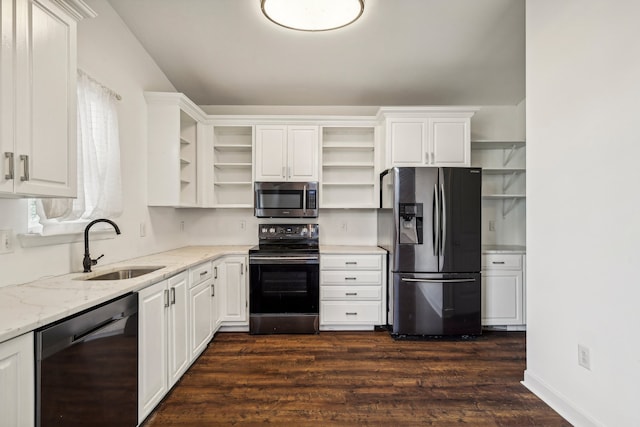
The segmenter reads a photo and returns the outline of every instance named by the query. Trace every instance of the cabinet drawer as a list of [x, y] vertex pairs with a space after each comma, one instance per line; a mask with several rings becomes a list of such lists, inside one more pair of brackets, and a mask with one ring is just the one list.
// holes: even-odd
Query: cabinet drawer
[[382, 288], [381, 286], [357, 286], [353, 287], [349, 286], [321, 286], [320, 291], [320, 296], [321, 300], [372, 300], [379, 301], [381, 300]]
[[206, 262], [194, 267], [189, 270], [190, 272], [190, 287], [193, 287], [213, 277], [212, 266], [212, 262]]
[[322, 301], [320, 305], [321, 309], [320, 316], [320, 324], [380, 324], [381, 320], [381, 302], [359, 302], [337, 301]]
[[516, 254], [486, 254], [482, 256], [482, 267], [485, 269], [515, 269], [517, 270], [522, 268], [522, 255]]
[[382, 275], [380, 271], [320, 271], [320, 285], [381, 285]]
[[326, 270], [347, 269], [352, 270], [356, 269], [371, 270], [381, 269], [381, 255], [346, 255], [342, 254], [340, 255], [321, 255], [321, 269]]

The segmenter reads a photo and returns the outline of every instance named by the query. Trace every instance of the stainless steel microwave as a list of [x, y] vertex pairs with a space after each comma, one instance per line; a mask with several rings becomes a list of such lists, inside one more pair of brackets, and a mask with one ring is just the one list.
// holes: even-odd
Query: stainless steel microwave
[[318, 214], [317, 190], [318, 186], [318, 182], [256, 182], [254, 187], [255, 193], [254, 203], [255, 211], [255, 216], [261, 218], [316, 218]]

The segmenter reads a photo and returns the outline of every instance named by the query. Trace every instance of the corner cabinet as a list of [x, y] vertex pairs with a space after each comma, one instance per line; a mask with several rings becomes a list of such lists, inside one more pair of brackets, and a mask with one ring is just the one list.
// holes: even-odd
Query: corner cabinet
[[378, 176], [376, 168], [377, 163], [376, 136], [376, 126], [322, 126], [321, 175], [320, 208], [376, 208], [378, 204]]
[[28, 333], [4, 342], [0, 343], [0, 413], [2, 417], [0, 421], [0, 426], [15, 426], [28, 427], [34, 425], [35, 397], [35, 392], [34, 388], [35, 380], [34, 374], [35, 370], [34, 355], [34, 333]]
[[3, 0], [0, 12], [0, 21], [2, 41], [0, 48], [0, 163], [0, 196], [21, 197], [75, 197], [77, 192], [76, 125], [77, 21], [86, 17], [96, 17], [95, 13], [80, 0], [67, 2], [63, 0]]
[[225, 256], [214, 268], [214, 275], [220, 279], [215, 283], [219, 283], [220, 313], [220, 319], [222, 326], [225, 330], [243, 331], [248, 330], [249, 322], [248, 297], [248, 265], [246, 256]]
[[144, 92], [147, 103], [148, 149], [148, 206], [199, 207], [202, 189], [198, 179], [201, 172], [198, 164], [199, 152], [205, 145], [206, 128], [203, 124], [205, 116], [201, 109], [181, 93]]
[[385, 168], [400, 166], [418, 167], [427, 166], [467, 167], [471, 164], [470, 155], [470, 119], [478, 108], [466, 107], [419, 107], [413, 108], [391, 107], [383, 107], [378, 114], [384, 128], [385, 148]]
[[255, 176], [255, 181], [318, 181], [319, 127], [314, 125], [255, 125], [256, 137]]

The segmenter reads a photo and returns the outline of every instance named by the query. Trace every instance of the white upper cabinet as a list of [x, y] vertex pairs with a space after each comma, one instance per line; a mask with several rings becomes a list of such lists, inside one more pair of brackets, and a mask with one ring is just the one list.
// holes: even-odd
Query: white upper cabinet
[[197, 154], [203, 147], [207, 128], [202, 124], [206, 117], [199, 107], [182, 94], [174, 93], [144, 92], [147, 103], [148, 137], [148, 205], [155, 206], [194, 207], [200, 205], [199, 195], [204, 184], [198, 181], [200, 158]]
[[319, 127], [314, 125], [310, 126], [302, 125], [289, 126], [285, 125], [256, 125], [256, 134], [255, 181], [318, 181]]
[[0, 145], [1, 153], [0, 182], [0, 194], [14, 196], [75, 197], [77, 192], [76, 159], [76, 75], [77, 63], [76, 42], [77, 20], [95, 15], [82, 1], [66, 2], [62, 0], [2, 0], [1, 13], [2, 39], [0, 69]]
[[468, 107], [417, 107], [413, 109], [407, 109], [399, 107], [385, 107], [380, 109], [379, 116], [384, 124], [385, 134], [386, 158], [384, 164], [386, 168], [397, 166], [436, 166], [465, 167], [470, 166], [470, 120], [476, 109]]

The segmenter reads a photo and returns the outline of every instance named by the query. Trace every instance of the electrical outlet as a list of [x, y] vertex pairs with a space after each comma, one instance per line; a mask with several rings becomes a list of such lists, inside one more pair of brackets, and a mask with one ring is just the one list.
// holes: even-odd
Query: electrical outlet
[[588, 347], [579, 344], [578, 347], [578, 364], [588, 370], [591, 370], [590, 363], [590, 351]]
[[241, 230], [245, 230], [246, 228], [246, 221], [244, 220], [240, 220], [240, 228]]
[[2, 229], [4, 230], [0, 230], [0, 254], [8, 253], [12, 252], [12, 243], [11, 238], [12, 234], [12, 230], [8, 229]]
[[180, 232], [184, 232], [185, 230], [185, 223], [184, 221], [180, 221], [179, 226]]
[[346, 222], [342, 222], [341, 227], [341, 231], [346, 232], [348, 229], [348, 223]]
[[495, 231], [495, 220], [489, 220], [489, 231]]
[[143, 222], [141, 222], [140, 225], [140, 237], [145, 237], [146, 235], [146, 224]]

